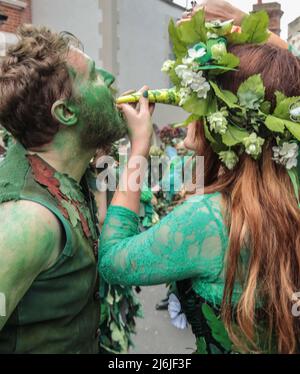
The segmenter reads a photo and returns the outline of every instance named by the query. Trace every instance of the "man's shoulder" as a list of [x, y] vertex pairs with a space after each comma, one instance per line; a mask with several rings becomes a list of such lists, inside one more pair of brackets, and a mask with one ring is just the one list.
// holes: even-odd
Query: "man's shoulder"
[[0, 205], [0, 218], [1, 226], [0, 235], [1, 241], [5, 246], [7, 250], [15, 250], [21, 247], [22, 253], [26, 256], [31, 253], [38, 257], [45, 258], [48, 265], [48, 258], [51, 264], [52, 260], [56, 259], [61, 247], [62, 237], [63, 237], [61, 224], [54, 214], [42, 205], [30, 201], [20, 200], [7, 202]]

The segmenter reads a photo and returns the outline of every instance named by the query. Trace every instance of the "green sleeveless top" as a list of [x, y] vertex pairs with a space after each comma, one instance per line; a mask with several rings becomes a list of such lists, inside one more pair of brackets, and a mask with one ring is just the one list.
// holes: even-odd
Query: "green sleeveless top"
[[87, 185], [87, 176], [83, 178], [81, 185], [67, 176], [59, 173], [37, 156], [27, 155], [25, 150], [19, 143], [11, 147], [5, 159], [0, 165], [0, 203], [11, 201], [26, 200], [38, 203], [50, 210], [59, 220], [65, 232], [66, 241], [65, 246], [54, 266], [39, 275], [18, 305], [6, 324], [0, 333], [0, 353], [98, 353], [100, 308], [98, 288], [96, 248], [98, 235], [96, 216], [92, 198]]

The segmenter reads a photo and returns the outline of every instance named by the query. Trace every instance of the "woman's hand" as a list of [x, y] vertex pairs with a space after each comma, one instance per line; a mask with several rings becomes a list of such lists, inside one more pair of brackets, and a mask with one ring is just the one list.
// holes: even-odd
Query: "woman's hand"
[[235, 7], [228, 2], [223, 0], [202, 0], [193, 10], [192, 12], [188, 13], [184, 13], [183, 18], [177, 23], [179, 24], [190, 19], [193, 15], [201, 9], [205, 8], [205, 17], [207, 21], [216, 20], [226, 21], [227, 20], [234, 19], [234, 24], [238, 26], [241, 25], [242, 20], [246, 14], [242, 11], [236, 7]]
[[152, 115], [154, 110], [154, 105], [150, 104], [147, 98], [147, 93], [148, 87], [144, 86], [141, 90], [137, 91], [142, 93], [142, 95], [138, 105], [134, 106], [129, 104], [122, 104], [118, 106], [123, 113], [127, 121], [132, 150], [132, 154], [141, 156], [148, 157], [149, 152], [153, 133]]

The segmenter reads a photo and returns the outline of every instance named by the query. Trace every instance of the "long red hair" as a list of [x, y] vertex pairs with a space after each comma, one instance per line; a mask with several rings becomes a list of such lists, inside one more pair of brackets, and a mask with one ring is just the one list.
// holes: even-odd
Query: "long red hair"
[[[222, 316], [229, 334], [234, 344], [247, 352], [269, 352], [274, 344], [277, 353], [295, 353], [299, 349], [300, 331], [300, 321], [292, 315], [292, 295], [300, 290], [300, 212], [290, 179], [285, 168], [272, 161], [272, 147], [276, 144], [271, 140], [265, 142], [260, 160], [256, 161], [244, 153], [235, 169], [231, 171], [223, 167], [205, 137], [203, 127], [199, 122], [195, 136], [199, 141], [198, 153], [205, 156], [205, 193], [222, 192], [224, 204], [224, 217], [229, 231], [229, 246], [226, 261], [226, 278], [222, 309]], [[240, 84], [253, 74], [261, 73], [266, 89], [266, 98], [275, 106], [275, 91], [279, 90], [289, 97], [300, 95], [300, 61], [286, 50], [268, 44], [260, 46], [252, 45], [235, 46], [231, 48], [231, 52], [239, 56], [241, 61], [239, 71], [225, 74], [220, 80], [220, 85], [224, 88], [236, 92]], [[242, 281], [243, 292], [237, 306], [233, 307], [232, 298], [234, 286], [237, 281]], [[249, 250], [249, 261], [246, 267], [241, 263], [242, 248]], [[265, 342], [262, 344], [259, 326], [263, 328]]]

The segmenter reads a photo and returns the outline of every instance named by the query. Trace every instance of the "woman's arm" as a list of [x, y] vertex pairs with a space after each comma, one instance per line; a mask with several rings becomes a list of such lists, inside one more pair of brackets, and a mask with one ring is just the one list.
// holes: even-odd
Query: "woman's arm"
[[147, 231], [139, 234], [139, 219], [136, 213], [123, 207], [111, 206], [108, 211], [101, 238], [100, 251], [100, 272], [109, 283], [129, 286], [136, 285], [153, 285], [197, 277], [213, 280], [218, 276], [223, 266], [224, 255], [227, 244], [227, 238], [221, 214], [218, 209], [213, 208], [213, 203], [209, 200], [216, 197], [202, 196], [187, 201], [177, 208], [159, 223]]

